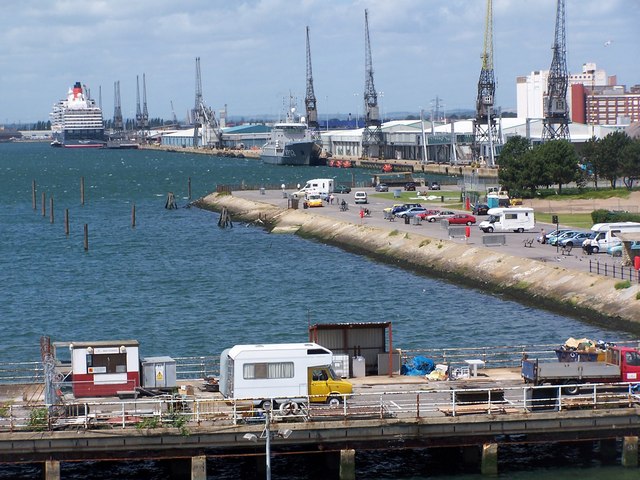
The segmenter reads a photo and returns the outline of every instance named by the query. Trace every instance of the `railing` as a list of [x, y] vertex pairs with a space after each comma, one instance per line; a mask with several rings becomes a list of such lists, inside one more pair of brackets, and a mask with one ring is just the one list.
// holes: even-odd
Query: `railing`
[[38, 431], [74, 428], [79, 429], [129, 428], [148, 429], [173, 426], [186, 435], [190, 426], [214, 426], [263, 423], [267, 414], [272, 422], [307, 422], [337, 420], [351, 421], [392, 418], [409, 420], [423, 418], [459, 417], [465, 415], [504, 415], [578, 409], [609, 409], [638, 407], [640, 400], [633, 384], [623, 383], [607, 384], [580, 384], [580, 395], [564, 395], [573, 386], [519, 386], [500, 388], [437, 388], [432, 390], [388, 391], [355, 394], [333, 405], [311, 403], [309, 396], [299, 403], [273, 398], [268, 401], [273, 408], [256, 407], [260, 399], [226, 400], [219, 398], [198, 398], [191, 396], [169, 395], [125, 401], [81, 402], [57, 406], [9, 404], [0, 408], [0, 431]]
[[608, 263], [589, 259], [589, 272], [594, 273], [599, 275], [610, 276], [614, 278], [619, 278], [622, 280], [628, 280], [633, 283], [640, 283], [640, 272], [632, 266], [626, 266], [613, 264], [609, 265]]

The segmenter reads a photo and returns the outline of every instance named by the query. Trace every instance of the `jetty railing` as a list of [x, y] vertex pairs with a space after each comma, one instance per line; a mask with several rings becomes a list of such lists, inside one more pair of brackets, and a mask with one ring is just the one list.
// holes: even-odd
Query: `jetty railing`
[[297, 422], [323, 422], [335, 420], [356, 422], [360, 420], [383, 419], [402, 419], [406, 420], [453, 417], [468, 415], [502, 415], [583, 409], [597, 410], [640, 407], [640, 397], [632, 383], [611, 383], [607, 384], [580, 384], [580, 395], [565, 395], [571, 385], [537, 386], [525, 385], [504, 387], [470, 388], [444, 386], [430, 389], [366, 392], [355, 394], [334, 405], [309, 403], [310, 397], [299, 403], [272, 398], [269, 403], [273, 408], [261, 408], [253, 405], [261, 399], [223, 400], [219, 396], [207, 398], [186, 395], [173, 395], [118, 401], [111, 400], [78, 402], [71, 404], [48, 406], [42, 404], [10, 403], [0, 406], [0, 431], [38, 431], [68, 429], [136, 429], [177, 428], [181, 434], [189, 435], [189, 427], [263, 424], [268, 414], [272, 423], [285, 422], [290, 429]]
[[632, 266], [626, 266], [618, 264], [609, 264], [606, 262], [601, 262], [598, 260], [593, 260], [589, 259], [589, 272], [600, 275], [609, 276], [615, 278], [619, 278], [622, 280], [628, 280], [632, 283], [640, 283], [640, 272]]

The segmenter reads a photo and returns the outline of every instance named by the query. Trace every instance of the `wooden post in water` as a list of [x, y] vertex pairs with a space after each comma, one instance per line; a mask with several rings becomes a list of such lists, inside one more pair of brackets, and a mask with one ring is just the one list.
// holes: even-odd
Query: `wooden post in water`
[[167, 198], [165, 206], [166, 209], [177, 209], [177, 206], [173, 192], [168, 192]]
[[45, 192], [42, 192], [41, 199], [41, 211], [42, 217], [45, 217], [46, 215], [46, 197]]
[[131, 220], [131, 224], [132, 228], [135, 228], [136, 224], [136, 208], [134, 203], [132, 206]]
[[65, 225], [65, 235], [68, 236], [69, 234], [69, 210], [67, 209], [65, 209], [64, 223]]
[[188, 200], [191, 201], [192, 197], [191, 179], [191, 177], [188, 177]]
[[50, 220], [50, 223], [53, 224], [54, 222], [54, 199], [52, 195], [49, 199]]
[[36, 181], [34, 180], [32, 180], [32, 202], [33, 210], [35, 211], [37, 210], [36, 193]]
[[84, 177], [81, 177], [80, 180], [80, 189], [81, 201], [81, 205], [84, 206], [85, 202], [85, 198], [84, 181]]
[[84, 250], [87, 251], [88, 251], [89, 247], [88, 240], [88, 224], [84, 224]]

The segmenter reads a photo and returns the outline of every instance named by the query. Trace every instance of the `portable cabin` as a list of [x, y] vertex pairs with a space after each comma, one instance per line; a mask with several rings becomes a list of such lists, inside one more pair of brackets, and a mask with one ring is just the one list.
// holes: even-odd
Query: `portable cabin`
[[71, 355], [71, 363], [73, 386], [73, 393], [75, 397], [87, 397], [116, 396], [119, 391], [132, 391], [140, 385], [139, 342], [134, 340], [113, 340], [109, 341], [75, 342], [68, 344]]

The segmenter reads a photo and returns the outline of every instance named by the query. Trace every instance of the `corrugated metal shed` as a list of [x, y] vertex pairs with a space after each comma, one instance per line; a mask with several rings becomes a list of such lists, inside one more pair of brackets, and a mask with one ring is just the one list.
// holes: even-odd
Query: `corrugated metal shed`
[[[335, 354], [347, 354], [351, 359], [355, 356], [364, 356], [367, 374], [377, 374], [378, 368], [378, 355], [382, 353], [389, 353], [391, 362], [392, 342], [392, 329], [391, 322], [367, 322], [365, 323], [350, 323], [316, 324], [309, 327], [309, 340], [317, 343], [330, 350]], [[388, 330], [388, 342], [387, 339], [387, 328]]]

